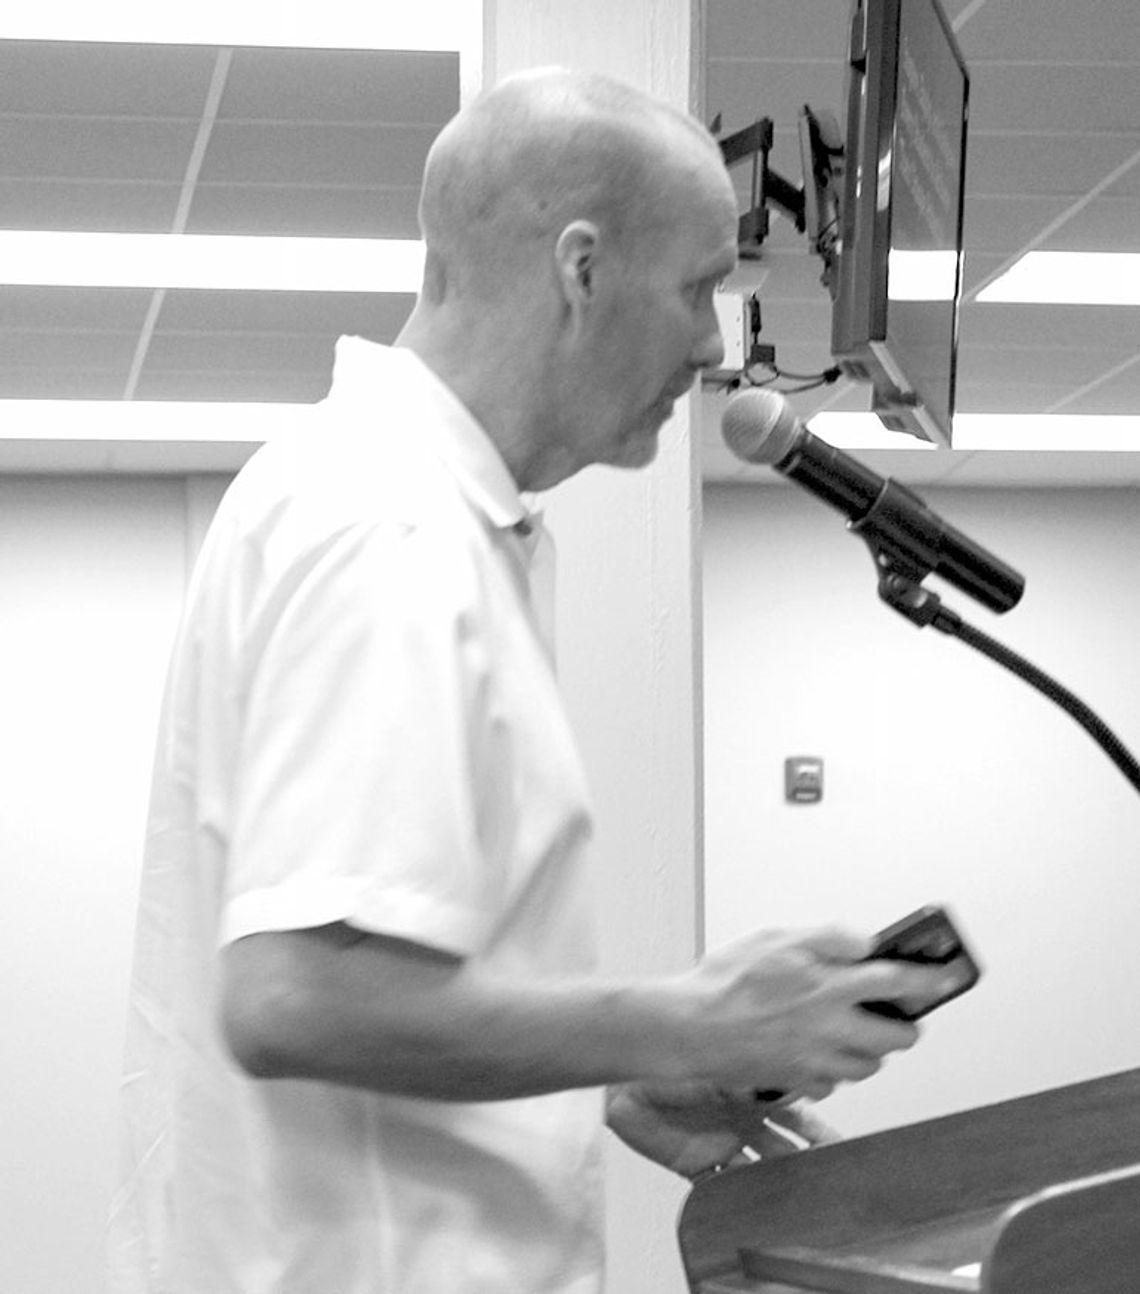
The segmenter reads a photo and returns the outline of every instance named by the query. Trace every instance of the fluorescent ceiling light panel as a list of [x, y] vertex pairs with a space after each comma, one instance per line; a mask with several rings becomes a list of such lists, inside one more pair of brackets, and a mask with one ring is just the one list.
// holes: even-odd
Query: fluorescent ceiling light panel
[[50, 231], [0, 231], [0, 285], [71, 286], [417, 293], [422, 279], [423, 244], [413, 240], [153, 234], [81, 233]]
[[888, 260], [888, 297], [893, 300], [954, 301], [958, 282], [958, 255], [954, 250], [932, 251], [906, 251], [892, 248]]
[[937, 448], [932, 442], [904, 433], [888, 431], [877, 416], [870, 412], [839, 412], [829, 411], [816, 414], [807, 424], [812, 434], [839, 449], [878, 449], [933, 450]]
[[94, 5], [90, 0], [44, 0], [36, 4], [7, 5], [0, 36], [7, 39], [189, 44], [446, 51], [457, 50], [483, 9], [479, 0], [415, 0], [410, 4], [392, 0], [281, 0], [196, 0], [191, 6], [164, 4], [151, 0], [108, 0]]
[[1090, 253], [1034, 251], [1026, 254], [1006, 272], [978, 293], [976, 300], [985, 303], [997, 302], [1108, 305], [1117, 306], [1140, 305], [1140, 253]]
[[959, 414], [954, 417], [953, 444], [955, 449], [1061, 451], [1140, 452], [1140, 415], [1015, 415]]
[[234, 442], [255, 444], [311, 428], [317, 405], [293, 403], [124, 401], [103, 400], [10, 400], [0, 400], [0, 412], [3, 416], [2, 440], [189, 442]]
[[[260, 443], [285, 435], [311, 431], [319, 405], [298, 403], [0, 399], [0, 440]], [[1140, 416], [1001, 415], [959, 414], [954, 421], [955, 450], [1086, 451], [1140, 452]], [[837, 447], [855, 451], [872, 449], [947, 452], [924, 440], [884, 429], [875, 414], [864, 412], [821, 412], [809, 421], [811, 432]]]
[[[1025, 415], [956, 413], [953, 422], [953, 450], [1100, 452], [1140, 452], [1140, 415]], [[817, 413], [808, 423], [811, 432], [839, 449], [937, 450], [934, 444], [904, 433], [887, 431], [873, 412], [826, 412]]]

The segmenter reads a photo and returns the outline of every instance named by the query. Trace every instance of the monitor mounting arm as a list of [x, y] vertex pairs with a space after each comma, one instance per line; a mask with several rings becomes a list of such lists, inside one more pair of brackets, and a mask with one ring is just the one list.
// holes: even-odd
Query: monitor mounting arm
[[740, 217], [738, 237], [739, 252], [742, 258], [756, 258], [768, 233], [770, 207], [777, 207], [791, 219], [798, 232], [805, 232], [805, 192], [769, 167], [768, 160], [773, 141], [773, 124], [771, 118], [761, 118], [751, 125], [718, 141], [725, 164], [729, 168], [750, 160], [752, 169], [749, 209]]

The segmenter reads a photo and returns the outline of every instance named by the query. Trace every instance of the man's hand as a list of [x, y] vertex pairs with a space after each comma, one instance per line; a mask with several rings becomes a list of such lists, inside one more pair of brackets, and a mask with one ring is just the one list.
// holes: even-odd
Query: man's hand
[[840, 1083], [864, 1080], [879, 1070], [886, 1054], [912, 1046], [920, 1035], [917, 1026], [861, 1010], [861, 1003], [924, 995], [937, 996], [946, 977], [946, 969], [884, 960], [865, 961], [871, 941], [833, 928], [796, 932], [760, 931], [709, 953], [693, 968], [671, 982], [680, 990], [686, 1048], [675, 1053], [678, 1069], [674, 1081], [711, 1083], [730, 1090], [758, 1088], [819, 1100]]
[[[773, 1158], [838, 1138], [803, 1107], [761, 1103], [753, 1090], [731, 1092], [708, 1084], [679, 1085], [623, 1084], [607, 1090], [607, 1124], [633, 1150], [690, 1180], [735, 1162]], [[779, 1128], [792, 1135], [781, 1135]]]

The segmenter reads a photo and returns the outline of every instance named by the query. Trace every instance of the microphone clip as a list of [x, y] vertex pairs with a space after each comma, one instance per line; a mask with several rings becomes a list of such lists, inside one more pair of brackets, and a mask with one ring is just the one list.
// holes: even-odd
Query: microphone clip
[[919, 496], [888, 477], [872, 506], [862, 518], [849, 524], [849, 530], [863, 539], [869, 549], [879, 577], [878, 592], [884, 602], [920, 628], [932, 624], [949, 634], [960, 617], [943, 607], [940, 596], [922, 586], [922, 581], [938, 567], [940, 538], [939, 523]]
[[919, 580], [903, 570], [886, 554], [869, 544], [879, 574], [878, 591], [881, 600], [920, 628], [931, 625], [945, 633], [954, 635], [961, 625], [961, 618], [953, 611], [943, 605], [939, 595], [924, 587]]
[[943, 525], [920, 497], [888, 476], [884, 481], [872, 505], [861, 518], [848, 524], [850, 531], [863, 539], [871, 549], [877, 566], [894, 570], [918, 582], [937, 569], [939, 560]]

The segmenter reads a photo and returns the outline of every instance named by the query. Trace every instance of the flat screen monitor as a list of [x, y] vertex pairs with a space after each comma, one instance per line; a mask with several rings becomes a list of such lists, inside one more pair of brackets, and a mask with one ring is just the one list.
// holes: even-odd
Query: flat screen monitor
[[872, 406], [887, 427], [950, 446], [955, 399], [959, 307], [962, 273], [962, 227], [969, 84], [965, 63], [938, 0], [854, 0], [850, 35], [846, 127], [836, 271], [832, 288], [832, 354], [845, 373], [873, 385]]

